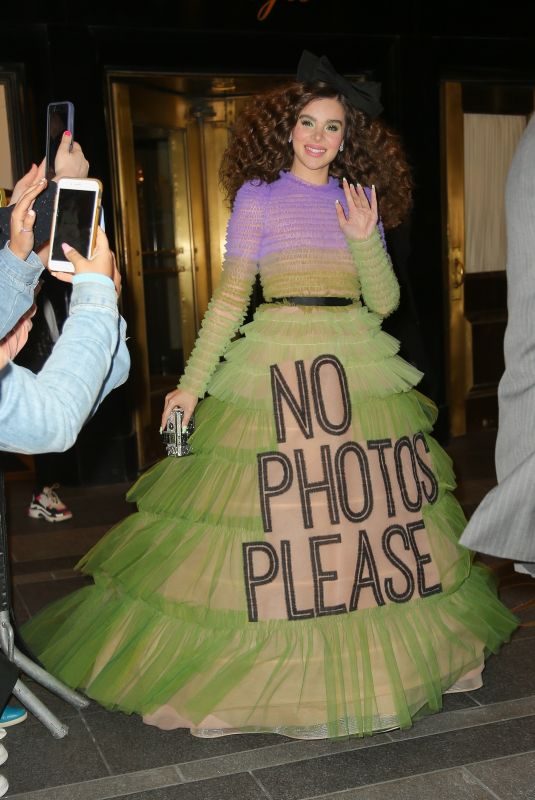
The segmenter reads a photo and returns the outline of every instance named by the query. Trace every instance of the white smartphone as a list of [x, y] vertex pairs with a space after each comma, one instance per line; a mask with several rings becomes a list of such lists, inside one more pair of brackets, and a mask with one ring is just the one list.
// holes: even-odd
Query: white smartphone
[[100, 213], [102, 189], [102, 184], [98, 179], [88, 178], [83, 179], [61, 178], [58, 182], [52, 224], [48, 266], [51, 271], [74, 273], [74, 268], [65, 255], [62, 248], [62, 243], [67, 243], [73, 247], [86, 258], [90, 258], [94, 248]]
[[62, 138], [65, 131], [69, 130], [71, 133], [71, 142], [74, 135], [74, 106], [72, 102], [68, 101], [52, 102], [47, 107], [47, 132], [45, 156], [45, 175], [48, 180], [52, 179], [56, 173], [54, 168], [57, 151]]

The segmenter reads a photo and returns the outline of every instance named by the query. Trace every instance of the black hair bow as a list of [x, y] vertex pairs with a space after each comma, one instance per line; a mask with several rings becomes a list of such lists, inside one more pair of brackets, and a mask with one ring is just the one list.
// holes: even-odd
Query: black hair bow
[[380, 99], [380, 84], [376, 82], [360, 82], [353, 84], [344, 77], [336, 72], [326, 56], [318, 57], [306, 49], [302, 54], [298, 65], [296, 77], [298, 81], [307, 84], [318, 82], [326, 83], [348, 99], [351, 104], [373, 118], [379, 115], [383, 109]]

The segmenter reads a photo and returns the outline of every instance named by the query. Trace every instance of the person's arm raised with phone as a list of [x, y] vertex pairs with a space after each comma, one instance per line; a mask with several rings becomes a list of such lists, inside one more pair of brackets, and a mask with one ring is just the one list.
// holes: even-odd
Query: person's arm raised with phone
[[[41, 247], [49, 240], [55, 194], [57, 189], [56, 181], [62, 177], [81, 178], [88, 177], [89, 164], [83, 153], [81, 146], [76, 142], [72, 142], [71, 133], [67, 131], [63, 136], [56, 155], [55, 164], [56, 177], [48, 183], [44, 182], [35, 198], [35, 211], [37, 215], [35, 229], [35, 250], [40, 251]], [[45, 176], [45, 163], [44, 159], [39, 165], [33, 164], [28, 172], [15, 184], [8, 207], [0, 210], [0, 246], [3, 246], [10, 236], [10, 220], [13, 208], [20, 199], [32, 186], [36, 186]], [[43, 255], [43, 263], [47, 260]]]
[[33, 250], [34, 240], [33, 228], [36, 216], [33, 207], [34, 200], [47, 184], [44, 179], [35, 183], [24, 191], [22, 195], [10, 211], [9, 230], [8, 240], [0, 250], [0, 338], [10, 332], [21, 317], [31, 306], [34, 301], [34, 292], [44, 265]]
[[[82, 426], [107, 394], [127, 379], [130, 362], [126, 341], [126, 326], [118, 311], [117, 305], [120, 282], [114, 259], [104, 232], [99, 229], [94, 256], [90, 259], [84, 258], [66, 243], [66, 257], [74, 264], [75, 274], [66, 276], [73, 284], [69, 316], [49, 358], [40, 372], [36, 374], [10, 361], [0, 369], [1, 394], [0, 401], [0, 450], [25, 453], [60, 452], [72, 446]], [[0, 275], [0, 289], [5, 275], [20, 269], [23, 275], [28, 263], [38, 259], [32, 251], [34, 214], [31, 206], [42, 185], [37, 184], [27, 189], [13, 210], [11, 225], [11, 247], [6, 246], [0, 253]], [[42, 269], [33, 265], [30, 271], [36, 282]], [[27, 253], [27, 260], [20, 259]]]
[[[26, 188], [13, 207], [11, 215], [9, 244], [2, 253], [1, 263], [2, 271], [0, 309], [0, 337], [5, 335], [31, 305], [33, 301], [33, 293], [43, 266], [33, 251], [34, 243], [34, 227], [36, 216], [33, 206], [35, 200], [43, 190], [47, 181], [42, 178]], [[74, 265], [76, 273], [93, 273], [108, 277], [113, 281], [118, 295], [121, 287], [121, 278], [104, 232], [98, 229], [95, 252], [92, 260], [86, 259], [73, 249], [66, 256]], [[73, 275], [68, 273], [53, 273], [57, 278], [69, 282], [73, 281]]]

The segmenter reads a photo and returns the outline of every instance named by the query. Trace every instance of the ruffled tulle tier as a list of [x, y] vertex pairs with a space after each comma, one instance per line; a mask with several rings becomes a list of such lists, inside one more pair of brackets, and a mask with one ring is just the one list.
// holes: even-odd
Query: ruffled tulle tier
[[46, 665], [68, 685], [79, 687], [107, 708], [147, 714], [164, 705], [174, 707], [191, 727], [202, 732], [207, 716], [219, 718], [228, 728], [240, 731], [276, 731], [291, 736], [341, 736], [409, 726], [416, 714], [440, 710], [443, 693], [466, 672], [480, 665], [483, 650], [495, 652], [511, 630], [511, 616], [493, 596], [488, 577], [476, 568], [460, 588], [434, 599], [381, 609], [302, 622], [273, 621], [247, 626], [241, 614], [214, 611], [197, 606], [129, 595], [120, 582], [99, 574], [95, 583], [45, 611], [38, 625], [30, 623], [25, 630]]
[[[381, 332], [378, 318], [361, 307], [316, 310], [263, 306], [232, 347], [211, 381], [210, 395], [198, 408], [191, 457], [164, 459], [140, 478], [128, 495], [139, 509], [116, 526], [81, 560], [80, 568], [94, 577], [94, 584], [52, 605], [24, 627], [25, 638], [49, 671], [109, 708], [138, 713], [162, 727], [186, 726], [201, 737], [241, 731], [273, 731], [303, 738], [365, 734], [410, 725], [415, 716], [440, 709], [442, 694], [473, 672], [475, 687], [485, 654], [497, 651], [516, 626], [516, 620], [497, 598], [489, 573], [471, 564], [471, 553], [457, 544], [466, 520], [452, 492], [456, 485], [451, 461], [431, 435], [436, 413], [434, 405], [413, 388], [421, 375], [397, 356], [397, 341]], [[304, 393], [293, 410], [304, 432], [287, 424], [282, 437], [273, 420], [273, 364], [297, 398], [292, 369], [299, 362], [302, 381], [331, 378], [341, 364], [343, 396], [350, 401], [351, 423], [345, 438], [320, 431], [313, 413], [306, 419]], [[321, 386], [312, 406], [324, 427], [340, 422]], [[281, 413], [288, 424], [292, 417], [283, 403]]]
[[243, 337], [233, 343], [211, 381], [208, 393], [224, 402], [251, 409], [271, 410], [272, 402], [269, 387], [271, 365], [299, 360], [312, 360], [319, 353], [333, 353], [344, 365], [350, 388], [352, 405], [371, 399], [385, 398], [392, 394], [405, 392], [414, 387], [422, 377], [421, 372], [398, 356], [399, 342], [381, 330], [379, 318], [363, 307], [356, 305], [343, 309], [329, 307], [318, 309], [304, 307], [263, 305], [256, 314], [254, 322], [242, 327]]

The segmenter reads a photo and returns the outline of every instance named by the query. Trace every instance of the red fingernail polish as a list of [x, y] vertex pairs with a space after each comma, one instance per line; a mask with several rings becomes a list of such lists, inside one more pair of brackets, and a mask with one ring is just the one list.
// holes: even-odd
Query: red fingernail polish
[[68, 130], [64, 132], [64, 135], [70, 137], [72, 135], [70, 131], [68, 131]]

